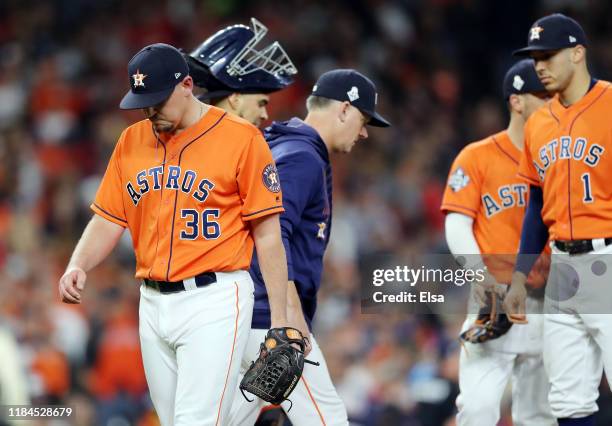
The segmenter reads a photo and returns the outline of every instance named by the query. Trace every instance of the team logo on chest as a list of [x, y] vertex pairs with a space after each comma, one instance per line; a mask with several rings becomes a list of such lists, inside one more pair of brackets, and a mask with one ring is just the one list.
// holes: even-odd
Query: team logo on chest
[[137, 206], [141, 198], [151, 191], [157, 191], [162, 189], [180, 191], [191, 196], [198, 202], [204, 202], [207, 198], [215, 186], [213, 182], [205, 178], [199, 180], [196, 171], [183, 169], [179, 166], [168, 166], [166, 172], [162, 165], [143, 170], [136, 174], [134, 181], [128, 181], [125, 188], [134, 205]]
[[601, 158], [605, 152], [605, 147], [596, 143], [592, 143], [584, 137], [580, 137], [574, 138], [570, 136], [564, 136], [555, 139], [540, 147], [536, 154], [537, 154], [533, 160], [533, 164], [539, 176], [541, 181], [543, 181], [548, 168], [552, 166], [560, 160], [581, 161], [589, 167], [594, 169], [599, 163]]
[[264, 184], [268, 190], [274, 193], [280, 192], [281, 188], [277, 170], [275, 164], [268, 164], [264, 169], [262, 173], [262, 179]]
[[516, 206], [519, 207], [524, 207], [526, 204], [527, 184], [512, 184], [510, 185], [503, 185], [498, 188], [497, 194], [493, 194], [487, 193], [482, 196], [482, 201], [486, 216], [490, 217], [502, 211]]

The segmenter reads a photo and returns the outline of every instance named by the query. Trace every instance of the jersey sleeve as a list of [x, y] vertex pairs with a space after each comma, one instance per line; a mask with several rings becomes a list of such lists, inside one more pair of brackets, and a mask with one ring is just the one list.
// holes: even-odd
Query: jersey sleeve
[[541, 186], [537, 170], [536, 170], [531, 153], [531, 145], [529, 135], [529, 121], [525, 126], [524, 147], [522, 151], [518, 172], [518, 176], [523, 179], [527, 181], [530, 185]]
[[477, 158], [473, 151], [469, 151], [464, 148], [459, 154], [453, 163], [450, 171], [442, 202], [441, 209], [444, 213], [453, 212], [461, 213], [476, 219], [479, 208], [482, 182], [482, 178], [477, 163]]
[[282, 195], [279, 175], [270, 150], [262, 135], [258, 132], [253, 138], [239, 159], [237, 179], [240, 196], [243, 203], [242, 210], [243, 220], [247, 221], [284, 211], [283, 206]]
[[120, 155], [119, 152], [123, 135], [122, 135], [110, 159], [105, 173], [103, 177], [94, 200], [90, 207], [97, 214], [112, 222], [124, 227], [128, 226], [122, 195], [124, 192], [121, 181]]
[[[285, 211], [280, 218], [282, 237], [287, 256], [288, 272], [289, 280], [294, 280], [294, 273], [292, 257], [292, 236], [295, 228], [299, 226], [303, 212], [307, 205], [313, 193], [324, 185], [323, 176], [323, 171], [317, 160], [311, 155], [307, 153], [301, 152], [300, 153], [279, 158], [276, 163], [283, 189], [283, 204]], [[321, 205], [321, 210], [325, 207]]]

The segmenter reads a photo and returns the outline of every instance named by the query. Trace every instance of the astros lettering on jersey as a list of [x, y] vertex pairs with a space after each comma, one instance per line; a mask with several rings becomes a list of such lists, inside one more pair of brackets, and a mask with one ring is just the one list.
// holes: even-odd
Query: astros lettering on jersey
[[609, 189], [612, 164], [610, 141], [612, 137], [607, 119], [612, 106], [612, 93], [610, 82], [598, 81], [582, 99], [568, 107], [562, 105], [557, 94], [551, 102], [534, 113], [527, 122], [525, 129], [525, 147], [518, 174], [531, 184], [543, 187], [544, 200], [542, 215], [552, 240], [570, 240], [604, 238], [612, 236], [612, 202]]
[[269, 148], [258, 130], [241, 119], [226, 114], [220, 109], [212, 107], [197, 124], [164, 141], [157, 139], [148, 120], [141, 121], [127, 128], [121, 136], [112, 156], [92, 208], [98, 215], [131, 230], [137, 260], [136, 277], [168, 281], [178, 281], [208, 271], [222, 271], [246, 270], [250, 264], [254, 243], [248, 228], [250, 220], [283, 211], [280, 184]]
[[[483, 140], [469, 144], [459, 154], [452, 165], [441, 208], [445, 212], [457, 212], [474, 218], [473, 231], [484, 261], [491, 273], [499, 283], [510, 283], [516, 255], [519, 246], [522, 223], [528, 199], [528, 186], [517, 174], [521, 152], [511, 141], [506, 131], [502, 131]], [[529, 277], [529, 285], [540, 287], [544, 285], [547, 273], [543, 255]]]

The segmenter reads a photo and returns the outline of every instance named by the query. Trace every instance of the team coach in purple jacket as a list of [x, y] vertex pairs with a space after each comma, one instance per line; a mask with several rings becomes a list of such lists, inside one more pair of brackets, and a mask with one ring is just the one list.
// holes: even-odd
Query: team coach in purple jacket
[[[332, 176], [329, 152], [349, 153], [357, 142], [368, 137], [366, 126], [389, 127], [390, 123], [375, 111], [378, 96], [375, 85], [366, 77], [353, 69], [337, 69], [321, 75], [306, 102], [308, 113], [305, 119], [293, 118], [286, 122], [275, 122], [265, 130], [265, 137], [269, 144], [279, 173], [285, 211], [281, 216], [282, 235], [287, 255], [289, 277], [288, 298], [288, 318], [292, 326], [301, 330], [305, 336], [310, 336], [308, 359], [319, 362], [320, 366], [306, 365], [300, 383], [290, 396], [293, 406], [287, 414], [294, 426], [331, 425], [348, 425], [346, 410], [333, 385], [322, 353], [310, 330], [315, 312], [323, 265], [323, 256], [329, 240], [332, 212]], [[270, 311], [264, 284], [255, 255], [250, 270], [255, 286], [255, 304], [252, 327], [244, 358], [256, 358], [270, 324]], [[258, 399], [249, 404], [239, 393], [234, 402], [230, 418], [233, 425], [253, 425], [265, 402]], [[242, 373], [248, 368], [249, 360], [243, 360]], [[287, 401], [282, 406], [286, 413], [290, 405]]]

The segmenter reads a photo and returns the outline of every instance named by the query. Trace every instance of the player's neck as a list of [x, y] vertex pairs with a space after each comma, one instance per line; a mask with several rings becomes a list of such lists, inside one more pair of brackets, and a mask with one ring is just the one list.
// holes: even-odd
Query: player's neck
[[199, 122], [202, 117], [207, 113], [210, 108], [209, 106], [201, 102], [194, 97], [190, 101], [188, 108], [177, 128], [173, 134], [176, 135]]
[[325, 114], [321, 114], [319, 110], [315, 112], [310, 112], [303, 121], [317, 132], [323, 141], [326, 146], [328, 152], [331, 152], [332, 132], [329, 123], [329, 118]]
[[513, 113], [511, 116], [510, 122], [507, 128], [507, 132], [512, 144], [516, 146], [522, 152], [524, 145], [524, 126], [525, 122], [519, 114]]
[[559, 93], [559, 100], [564, 106], [568, 107], [581, 100], [589, 90], [591, 81], [591, 77], [587, 70], [582, 71], [577, 71], [567, 88]]

